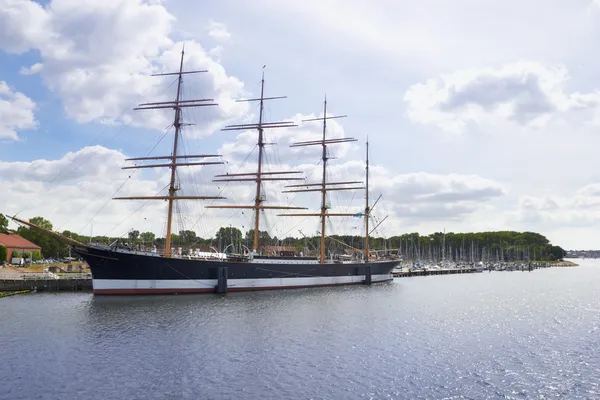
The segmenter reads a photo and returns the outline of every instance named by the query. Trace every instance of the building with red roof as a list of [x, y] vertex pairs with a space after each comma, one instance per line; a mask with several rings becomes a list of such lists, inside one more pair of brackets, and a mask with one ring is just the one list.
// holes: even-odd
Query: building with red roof
[[7, 250], [7, 260], [0, 260], [10, 262], [13, 252], [15, 251], [21, 254], [25, 253], [34, 252], [41, 252], [41, 247], [36, 245], [12, 231], [8, 231], [7, 233], [0, 233], [0, 246], [4, 246]]

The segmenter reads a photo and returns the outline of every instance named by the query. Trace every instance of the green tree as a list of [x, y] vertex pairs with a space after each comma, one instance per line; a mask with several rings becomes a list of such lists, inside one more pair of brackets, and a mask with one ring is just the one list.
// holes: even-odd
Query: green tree
[[229, 245], [232, 244], [236, 245], [240, 243], [242, 238], [242, 233], [239, 229], [232, 227], [221, 227], [216, 235], [216, 239], [218, 242], [222, 250]]
[[0, 262], [8, 260], [7, 259], [7, 250], [5, 246], [0, 245]]
[[155, 238], [155, 234], [151, 232], [144, 232], [140, 234], [140, 238], [145, 244], [149, 244], [150, 245], [154, 243]]
[[7, 231], [8, 224], [8, 220], [1, 212], [0, 215], [0, 233], [3, 233]]
[[197, 237], [196, 233], [194, 231], [188, 230], [183, 230], [179, 232], [179, 238], [181, 242], [182, 245], [190, 245], [196, 241]]
[[156, 238], [154, 242], [157, 247], [160, 248], [164, 248], [166, 243], [166, 239], [164, 238]]
[[128, 236], [130, 243], [131, 244], [133, 245], [137, 243], [140, 233], [138, 230], [131, 230], [128, 232]]
[[[68, 248], [66, 244], [59, 241], [51, 235], [41, 231], [39, 229], [32, 227], [31, 228], [22, 226], [18, 228], [17, 233], [21, 236], [42, 248], [42, 254], [46, 257], [59, 257], [68, 255]], [[29, 220], [29, 222], [45, 229], [52, 230], [52, 223], [42, 217], [34, 217]]]
[[560, 260], [564, 258], [565, 251], [559, 246], [550, 246], [550, 248], [549, 259]]
[[[269, 235], [268, 231], [260, 231], [259, 229], [259, 239], [262, 243], [263, 240], [270, 241], [271, 239], [270, 235]], [[245, 240], [252, 242], [254, 238], [254, 229], [251, 229], [246, 232], [245, 236]]]
[[29, 222], [40, 227], [48, 230], [52, 230], [53, 226], [51, 222], [40, 216], [29, 219]]
[[264, 246], [272, 242], [272, 239], [268, 232], [269, 231], [263, 231], [259, 230], [259, 242], [258, 249], [253, 249], [254, 245], [254, 229], [251, 229], [246, 232], [245, 238], [246, 244], [249, 248], [254, 250], [261, 251], [260, 248], [264, 249]]

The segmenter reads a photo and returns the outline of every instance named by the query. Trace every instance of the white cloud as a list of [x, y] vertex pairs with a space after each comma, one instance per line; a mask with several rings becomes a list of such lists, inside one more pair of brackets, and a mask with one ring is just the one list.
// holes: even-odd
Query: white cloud
[[[50, 160], [40, 159], [29, 162], [0, 162], [0, 184], [9, 195], [2, 204], [2, 213], [28, 219], [35, 216], [43, 216], [52, 222], [57, 231], [69, 230], [84, 235], [89, 234], [92, 224], [94, 235], [124, 236], [131, 229], [154, 232], [163, 237], [166, 229], [166, 203], [162, 201], [130, 200], [110, 200], [114, 197], [166, 195], [170, 176], [166, 169], [138, 170], [121, 170], [122, 166], [129, 165], [122, 152], [101, 146], [89, 146], [74, 152], [70, 152], [57, 159]], [[186, 201], [176, 202], [177, 217], [173, 225], [174, 232], [184, 229], [194, 229], [201, 237], [212, 237], [225, 222], [241, 227], [245, 222], [243, 216], [237, 215], [232, 219], [229, 212], [222, 216], [214, 212], [206, 212], [201, 206], [212, 201]], [[180, 195], [211, 196], [220, 194], [216, 185], [209, 183], [213, 174], [219, 172], [213, 167], [201, 167], [196, 166], [178, 168], [178, 181], [181, 188]], [[242, 188], [242, 190], [229, 190], [228, 195], [243, 196], [253, 188]]]
[[[92, 220], [95, 233], [119, 236], [130, 229], [149, 230], [164, 236], [165, 204], [159, 201], [111, 201], [111, 196], [153, 195], [165, 192], [168, 182], [168, 173], [162, 171], [144, 171], [136, 173], [120, 170], [126, 157], [123, 153], [100, 146], [92, 146], [67, 154], [56, 160], [35, 160], [31, 162], [0, 162], [0, 185], [11, 194], [0, 211], [10, 215], [17, 213], [26, 218], [41, 215], [51, 220], [57, 229], [88, 234]], [[376, 216], [390, 215], [384, 234], [399, 234], [410, 230], [418, 230], [441, 221], [469, 223], [471, 217], [488, 206], [489, 201], [504, 196], [503, 185], [476, 176], [450, 175], [420, 173], [399, 175], [381, 166], [372, 165], [371, 192], [373, 199], [382, 192], [383, 198], [377, 205]], [[206, 171], [195, 166], [193, 172], [187, 168], [180, 168], [182, 195], [224, 195], [228, 201], [189, 202], [185, 201], [178, 204], [182, 217], [175, 229], [193, 229], [202, 237], [212, 237], [220, 226], [232, 225], [248, 231], [252, 225], [252, 211], [206, 210], [201, 204], [251, 204], [255, 193], [255, 187], [251, 182], [241, 185], [230, 184], [226, 189], [223, 184], [210, 184], [211, 176], [220, 172], [212, 167]], [[299, 228], [309, 236], [318, 230], [318, 218], [277, 217], [280, 211], [265, 211], [261, 227], [280, 237], [297, 236]], [[271, 182], [264, 185], [267, 204], [301, 206], [316, 211], [320, 206], [319, 193], [282, 193], [285, 185], [297, 182]], [[364, 210], [364, 191], [330, 192], [328, 199], [333, 212], [357, 213]], [[364, 163], [360, 161], [337, 161], [328, 168], [330, 180], [359, 181], [364, 182]], [[328, 225], [329, 234], [361, 234], [362, 220], [357, 218], [332, 218]], [[301, 160], [294, 159], [282, 167], [288, 170], [303, 170], [311, 182], [319, 180], [321, 167], [316, 164], [295, 165]]]
[[0, 81], [0, 141], [5, 140], [18, 140], [19, 138], [17, 131], [21, 130], [37, 128], [37, 122], [34, 116], [34, 111], [36, 104], [30, 98], [19, 92], [12, 91], [4, 81]]
[[600, 183], [594, 182], [579, 188], [570, 195], [565, 193], [559, 194], [550, 194], [535, 196], [520, 196], [516, 209], [504, 212], [505, 223], [513, 229], [527, 230], [540, 232], [545, 235], [553, 242], [566, 249], [597, 248], [597, 232], [600, 227]]
[[210, 49], [208, 53], [211, 58], [218, 62], [220, 62], [221, 57], [224, 50], [222, 46], [217, 46], [215, 47]]
[[538, 63], [528, 62], [518, 62], [499, 68], [487, 68], [462, 70], [411, 86], [405, 94], [404, 99], [408, 104], [408, 117], [415, 122], [434, 125], [451, 132], [462, 132], [469, 123], [478, 123], [489, 122], [491, 117], [512, 121], [517, 124], [528, 126], [541, 126], [546, 124], [552, 116], [570, 110], [596, 109], [600, 103], [600, 92], [585, 93], [567, 92], [565, 87], [569, 77], [565, 67], [550, 68]]
[[218, 41], [225, 42], [229, 41], [231, 38], [231, 34], [229, 33], [225, 24], [210, 20], [207, 27], [209, 36], [213, 38]]
[[[583, 226], [595, 227], [596, 198], [586, 191], [574, 196], [543, 195], [547, 193], [567, 193], [597, 179], [594, 150], [600, 142], [595, 124], [600, 124], [596, 86], [598, 10], [586, 14], [589, 3], [552, 1], [544, 6], [544, 18], [539, 18], [540, 3], [511, 0], [491, 4], [469, 0], [445, 3], [434, 0], [424, 0], [418, 4], [385, 0], [385, 7], [375, 8], [356, 1], [323, 4], [310, 0], [310, 6], [266, 0], [234, 9], [217, 3], [208, 13], [226, 24], [197, 25], [200, 5], [192, 2], [165, 2], [154, 0], [104, 1], [51, 0], [47, 2], [0, 0], [0, 48], [11, 53], [26, 53], [22, 74], [38, 73], [63, 104], [68, 116], [80, 122], [132, 123], [161, 129], [171, 123], [171, 117], [162, 113], [120, 112], [137, 102], [170, 100], [173, 96], [173, 79], [148, 77], [151, 73], [171, 71], [178, 67], [182, 36], [207, 38], [210, 46], [186, 40], [186, 68], [210, 69], [211, 73], [185, 77], [184, 96], [215, 97], [222, 106], [218, 109], [185, 110], [185, 119], [207, 128], [191, 132], [204, 135], [234, 118], [244, 117], [247, 109], [232, 99], [245, 96], [243, 83], [226, 72], [233, 70], [254, 82], [256, 68], [269, 63], [292, 97], [282, 105], [272, 103], [287, 116], [306, 109], [310, 97], [324, 89], [343, 102], [340, 106], [350, 115], [354, 132], [369, 132], [380, 140], [381, 151], [372, 158], [387, 165], [372, 165], [372, 197], [384, 194], [376, 209], [380, 215], [391, 215], [384, 225], [388, 234], [416, 231], [427, 234], [433, 230], [524, 229], [557, 234], [551, 239], [561, 245], [572, 237], [593, 243]], [[289, 149], [290, 142], [320, 138], [320, 125], [302, 125], [296, 129], [266, 131], [266, 141], [279, 143], [277, 148], [267, 146], [268, 159], [278, 165], [271, 168], [302, 168], [312, 180], [319, 180], [319, 148]], [[26, 163], [22, 181], [10, 183], [12, 191], [42, 194], [54, 209], [70, 205], [52, 202], [64, 193], [49, 189], [52, 173], [46, 170], [63, 159]], [[330, 161], [331, 179], [362, 180], [364, 164], [348, 159], [364, 153], [348, 145], [331, 147], [332, 155], [343, 158]], [[220, 145], [232, 173], [256, 145], [256, 132], [242, 132], [233, 143]], [[281, 195], [283, 184], [265, 184], [269, 203], [307, 205], [313, 210], [319, 207], [318, 194]], [[221, 221], [248, 228], [248, 214], [206, 212], [213, 222], [199, 223], [196, 228], [203, 235]], [[364, 208], [362, 193], [331, 192], [330, 203], [341, 210]], [[284, 233], [296, 225], [316, 227], [318, 219], [285, 221], [268, 213], [267, 224]], [[234, 202], [252, 202], [254, 187], [247, 185], [230, 185], [225, 194]], [[93, 179], [94, 172], [81, 167], [70, 181], [61, 182], [65, 193]], [[490, 134], [436, 139], [431, 133], [440, 129], [456, 132], [471, 130]], [[141, 203], [108, 202], [116, 221]], [[232, 40], [226, 29], [235, 25], [243, 35]], [[155, 221], [164, 221], [163, 204], [156, 204]], [[263, 29], [257, 30], [247, 21], [260, 15]], [[227, 71], [219, 63], [225, 51], [231, 54]], [[331, 124], [331, 135], [344, 136], [344, 129]], [[255, 168], [256, 152], [247, 160], [244, 169]], [[298, 54], [296, 43], [315, 43]], [[390, 117], [407, 111], [409, 118], [398, 118], [390, 125]], [[143, 180], [167, 178], [153, 172]], [[262, 60], [259, 66], [246, 62], [254, 57]], [[119, 164], [121, 159], [105, 156], [107, 162]], [[189, 206], [201, 214], [203, 208], [196, 203]], [[238, 20], [240, 9], [250, 18]], [[152, 192], [156, 186], [130, 193]], [[91, 209], [101, 207], [88, 197]], [[405, 95], [405, 104], [398, 104], [399, 94]], [[204, 177], [210, 182], [216, 168]], [[207, 145], [218, 147], [213, 138]], [[411, 127], [410, 122], [428, 125]], [[66, 141], [59, 151], [69, 149]]]
[[[61, 231], [66, 229], [82, 234], [89, 234], [90, 224], [93, 218], [94, 233], [99, 235], [109, 232], [139, 208], [144, 202], [132, 201], [117, 202], [109, 200], [126, 179], [127, 183], [118, 194], [122, 196], [133, 195], [154, 195], [164, 187], [166, 179], [161, 175], [142, 177], [120, 169], [124, 164], [125, 155], [115, 150], [111, 150], [101, 146], [90, 146], [75, 152], [71, 152], [56, 160], [36, 160], [29, 162], [0, 162], [0, 183], [6, 192], [11, 194], [3, 203], [1, 212], [11, 216], [17, 213], [23, 218], [42, 216], [48, 219]], [[161, 212], [164, 207], [163, 201], [150, 202], [111, 233], [116, 236], [121, 235], [129, 229], [138, 226], [142, 229], [150, 228], [149, 220], [162, 221]], [[100, 215], [94, 219], [95, 214], [102, 209]], [[132, 178], [127, 180], [131, 174]]]
[[[182, 43], [175, 43], [171, 38], [173, 17], [158, 1], [134, 0], [123, 2], [105, 2], [69, 0], [54, 0], [44, 7], [30, 0], [0, 0], [0, 47], [6, 51], [19, 53], [32, 49], [39, 51], [43, 64], [42, 75], [47, 86], [60, 95], [67, 115], [81, 123], [93, 121], [104, 123], [129, 123], [162, 130], [173, 121], [169, 113], [144, 111], [142, 115], [131, 112], [131, 106], [139, 102], [172, 100], [175, 95], [171, 79], [151, 77], [152, 73], [172, 72], [178, 67]], [[208, 69], [208, 74], [186, 77], [185, 87], [189, 96], [217, 99], [221, 106], [202, 109], [201, 117], [206, 123], [204, 129], [195, 128], [196, 134], [206, 134], [225, 121], [239, 117], [245, 113], [246, 105], [232, 100], [242, 94], [244, 84], [236, 78], [228, 76], [222, 66], [210, 58], [201, 45], [193, 41], [187, 41], [184, 69]], [[38, 72], [41, 66], [34, 66], [29, 69], [22, 69], [26, 73]]]
[[[376, 212], [389, 214], [387, 233], [398, 234], [408, 229], [419, 230], [442, 221], [450, 222], [461, 227], [468, 226], [471, 216], [494, 207], [491, 202], [505, 197], [507, 191], [502, 184], [474, 175], [417, 173], [399, 174], [380, 165], [371, 165], [371, 195], [384, 194]], [[322, 135], [321, 128], [317, 123], [300, 127], [267, 131], [271, 135], [266, 141], [278, 142], [277, 151], [266, 156], [276, 166], [266, 166], [266, 170], [303, 170], [308, 183], [321, 182], [320, 147], [312, 149], [303, 148], [299, 151], [287, 146], [295, 141], [319, 139]], [[229, 173], [256, 171], [256, 150], [249, 160], [245, 158], [255, 147], [257, 138], [255, 130], [240, 133], [235, 142], [223, 145], [221, 152], [227, 160], [233, 161], [228, 168]], [[302, 182], [272, 182], [264, 184], [269, 204], [304, 206], [311, 210], [318, 210], [320, 206], [319, 193], [282, 194], [285, 184], [297, 184]], [[348, 147], [337, 149], [341, 159], [331, 159], [328, 168], [328, 181], [357, 181], [362, 183], [353, 186], [364, 185], [365, 165], [363, 161], [348, 160]], [[339, 191], [328, 193], [328, 200], [333, 212], [355, 213], [364, 210], [364, 191]], [[251, 203], [254, 195], [251, 182], [243, 184], [230, 184], [226, 195], [231, 203]], [[309, 218], [301, 222], [285, 221], [281, 218], [274, 218], [278, 223], [282, 223], [278, 236], [289, 234], [289, 228], [300, 224], [305, 232], [313, 232], [317, 219]], [[334, 222], [334, 226], [342, 230], [335, 233], [345, 233], [360, 221], [350, 218], [343, 222]], [[335, 121], [331, 121], [328, 137], [345, 137], [343, 127]], [[290, 119], [296, 121], [313, 117], [300, 115]], [[241, 190], [234, 194], [229, 190]], [[243, 164], [239, 172], [236, 168]], [[224, 211], [217, 214], [224, 216]], [[240, 187], [247, 188], [242, 192]]]
[[35, 63], [29, 67], [25, 67], [25, 66], [20, 69], [19, 72], [22, 75], [33, 75], [39, 73], [43, 68], [43, 64], [39, 63]]
[[101, 146], [90, 146], [75, 152], [66, 153], [60, 160], [50, 160], [40, 159], [29, 162], [6, 162], [0, 161], [0, 175], [5, 176], [7, 180], [34, 181], [46, 184], [55, 183], [79, 182], [83, 180], [87, 181], [95, 179], [99, 176], [114, 176], [120, 165], [124, 164], [125, 155], [115, 150], [111, 150]]
[[44, 10], [42, 6], [32, 1], [12, 0], [0, 0], [0, 47], [7, 51], [17, 53], [22, 53], [31, 49], [33, 43], [46, 43], [50, 40], [49, 36], [54, 34], [47, 29], [50, 23], [49, 16]]
[[474, 175], [446, 174], [434, 174], [423, 172], [404, 174], [395, 176], [392, 172], [378, 167], [373, 174], [373, 190], [384, 193], [386, 201], [390, 203], [389, 208], [395, 209], [398, 218], [404, 220], [413, 220], [410, 224], [432, 221], [460, 221], [472, 214], [486, 208], [489, 201], [506, 196], [506, 191], [502, 184]]
[[[320, 162], [322, 149], [320, 146], [290, 147], [293, 143], [305, 141], [318, 140], [322, 139], [322, 122], [317, 121], [311, 122], [301, 122], [304, 120], [318, 118], [313, 114], [298, 114], [289, 118], [284, 118], [280, 121], [289, 121], [297, 125], [297, 127], [273, 129], [264, 129], [264, 142], [271, 144], [276, 144], [275, 148], [268, 144], [265, 151], [272, 152], [273, 161], [280, 163], [294, 162], [298, 160], [312, 161], [316, 164]], [[241, 133], [237, 136], [234, 142], [224, 144], [219, 151], [228, 160], [236, 165], [246, 159], [247, 155], [255, 148], [258, 140], [258, 134], [256, 130], [248, 130]], [[329, 120], [327, 127], [327, 139], [336, 139], [346, 137], [343, 126], [336, 120]], [[353, 142], [329, 145], [328, 152], [331, 156], [339, 158], [346, 156], [352, 147]], [[247, 118], [248, 123], [253, 123], [253, 115]], [[257, 156], [249, 159], [251, 164]], [[263, 122], [274, 122], [267, 120]]]

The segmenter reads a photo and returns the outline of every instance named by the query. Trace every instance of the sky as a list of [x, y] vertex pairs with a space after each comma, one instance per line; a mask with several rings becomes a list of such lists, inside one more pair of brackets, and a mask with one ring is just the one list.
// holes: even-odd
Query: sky
[[[358, 141], [330, 147], [329, 180], [364, 180], [365, 141], [370, 143], [370, 198], [382, 197], [373, 210], [373, 225], [386, 218], [374, 234], [387, 237], [404, 233], [463, 232], [498, 230], [535, 231], [567, 249], [600, 249], [596, 233], [600, 227], [600, 174], [597, 155], [600, 145], [600, 60], [596, 55], [600, 39], [600, 0], [409, 1], [405, 0], [208, 1], [176, 0], [0, 0], [0, 160], [1, 212], [25, 218], [44, 216], [59, 230], [120, 236], [133, 229], [165, 235], [166, 205], [163, 201], [117, 201], [111, 197], [165, 195], [170, 173], [165, 169], [122, 170], [129, 158], [172, 154], [172, 110], [134, 111], [138, 103], [174, 100], [176, 80], [150, 75], [175, 71], [185, 44], [184, 70], [207, 69], [206, 73], [185, 76], [183, 98], [214, 98], [218, 106], [183, 110], [184, 121], [191, 124], [183, 132], [181, 149], [189, 154], [220, 154], [223, 165], [180, 167], [178, 177], [182, 195], [224, 196], [226, 201], [178, 201], [174, 230], [191, 229], [204, 237], [212, 237], [220, 226], [253, 227], [249, 211], [211, 210], [204, 205], [251, 204], [256, 193], [252, 184], [213, 184], [215, 174], [248, 172], [257, 167], [256, 131], [221, 131], [224, 125], [257, 122], [258, 105], [234, 101], [259, 96], [262, 72], [265, 76], [265, 95], [288, 97], [267, 102], [264, 115], [267, 121], [294, 121], [297, 127], [266, 131], [266, 170], [302, 171], [307, 183], [319, 181], [319, 148], [289, 148], [293, 142], [320, 138], [322, 126], [301, 120], [323, 116], [323, 99], [327, 97], [328, 115], [347, 115], [328, 124], [327, 137], [354, 137]], [[318, 218], [279, 217], [279, 212], [265, 212], [261, 227], [280, 237], [317, 234]], [[283, 193], [284, 185], [298, 182], [273, 182], [264, 185], [266, 205], [301, 206], [314, 213], [320, 207], [318, 194]], [[327, 197], [333, 212], [360, 212], [364, 207], [364, 192], [339, 192]], [[364, 234], [362, 218], [330, 219], [328, 233]]]

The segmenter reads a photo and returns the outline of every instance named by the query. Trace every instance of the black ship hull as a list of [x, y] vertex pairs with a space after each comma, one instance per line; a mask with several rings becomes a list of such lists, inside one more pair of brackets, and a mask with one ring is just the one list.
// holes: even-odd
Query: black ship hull
[[90, 246], [73, 248], [90, 266], [92, 273], [94, 294], [104, 295], [117, 294], [163, 294], [186, 293], [209, 293], [222, 292], [224, 284], [227, 291], [244, 291], [343, 285], [385, 282], [392, 280], [392, 269], [400, 263], [396, 260], [373, 261], [369, 263], [332, 263], [320, 264], [310, 259], [285, 259], [257, 258], [250, 261], [246, 260], [169, 258], [161, 257], [154, 254]]

